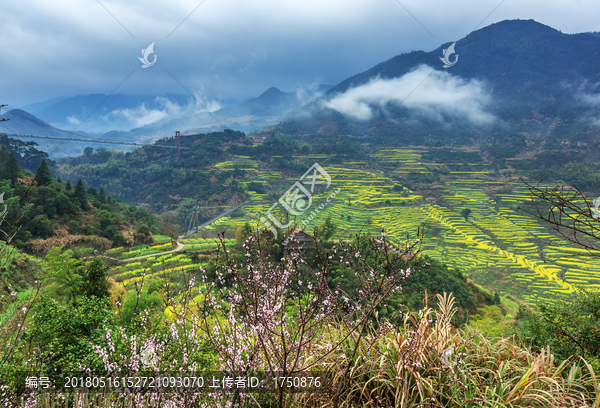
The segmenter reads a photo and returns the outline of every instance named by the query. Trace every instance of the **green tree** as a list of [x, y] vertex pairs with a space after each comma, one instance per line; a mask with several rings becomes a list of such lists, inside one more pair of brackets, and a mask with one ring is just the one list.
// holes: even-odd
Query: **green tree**
[[102, 260], [96, 257], [92, 259], [89, 265], [87, 266], [84, 278], [82, 284], [82, 292], [85, 296], [90, 297], [94, 296], [99, 299], [105, 299], [109, 297], [109, 286], [106, 274], [106, 268]]
[[23, 336], [25, 342], [39, 351], [39, 362], [43, 365], [39, 368], [45, 370], [51, 376], [56, 372], [79, 372], [79, 364], [90, 367], [100, 372], [103, 366], [100, 358], [94, 350], [93, 344], [105, 344], [105, 329], [114, 325], [114, 320], [107, 302], [99, 302], [95, 299], [83, 298], [77, 306], [62, 304], [49, 296], [44, 296], [34, 310], [32, 324], [28, 326]]
[[593, 362], [596, 368], [600, 368], [600, 291], [580, 291], [572, 301], [565, 299], [558, 298], [538, 306], [538, 313], [533, 315], [524, 326], [523, 335], [531, 339], [534, 347], [543, 348], [549, 345], [552, 351], [562, 359], [577, 355], [584, 357], [588, 361]]
[[136, 243], [143, 244], [152, 244], [154, 241], [151, 231], [146, 225], [141, 225], [134, 234], [134, 240]]
[[15, 186], [18, 178], [21, 174], [21, 170], [20, 168], [18, 159], [14, 152], [10, 152], [9, 154], [4, 168], [3, 175], [5, 179], [10, 180], [11, 186]]
[[69, 302], [75, 302], [81, 290], [82, 278], [82, 272], [83, 266], [80, 261], [74, 258], [74, 254], [72, 250], [67, 250], [63, 252], [63, 246], [59, 246], [51, 249], [46, 256], [47, 274], [46, 276], [50, 284], [47, 290], [55, 297], [61, 298]]
[[99, 202], [102, 204], [106, 203], [106, 196], [104, 191], [103, 188], [101, 188], [98, 195]]
[[80, 206], [83, 210], [85, 210], [89, 207], [87, 192], [84, 186], [83, 182], [81, 178], [79, 178], [74, 190], [74, 194]]
[[466, 208], [461, 211], [461, 215], [468, 221], [468, 218], [471, 212], [471, 210], [467, 208]]
[[52, 182], [52, 178], [50, 169], [45, 159], [42, 159], [42, 160], [39, 166], [36, 171], [37, 181], [39, 185], [48, 185]]
[[332, 237], [335, 232], [337, 228], [336, 224], [333, 223], [331, 219], [331, 215], [328, 215], [323, 223], [316, 227], [315, 231], [315, 235], [319, 238], [326, 241]]
[[276, 243], [275, 242], [272, 246], [273, 253], [274, 259], [278, 261], [282, 258], [283, 254], [283, 253], [282, 249], [280, 245]]
[[73, 213], [73, 205], [69, 199], [65, 194], [59, 193], [54, 199], [50, 200], [52, 202], [56, 209], [57, 214], [62, 215], [69, 214]]
[[66, 191], [71, 191], [72, 189], [72, 185], [70, 181], [71, 180], [67, 180], [65, 187]]

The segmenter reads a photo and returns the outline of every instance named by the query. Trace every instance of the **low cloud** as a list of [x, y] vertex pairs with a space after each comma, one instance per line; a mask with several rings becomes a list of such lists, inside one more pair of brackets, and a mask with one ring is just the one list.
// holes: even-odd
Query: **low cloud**
[[[600, 108], [600, 82], [591, 82], [587, 80], [583, 80], [577, 85], [573, 84], [563, 83], [562, 85], [567, 89], [574, 93], [575, 98], [584, 104], [592, 108], [596, 109]], [[597, 115], [598, 112], [590, 111], [583, 114], [580, 119], [585, 122], [590, 121], [596, 126], [600, 126], [600, 119]]]
[[67, 123], [73, 125], [79, 125], [81, 121], [73, 116], [68, 116], [67, 119]]
[[296, 96], [299, 102], [304, 104], [314, 99], [321, 97], [324, 93], [321, 88], [320, 90], [321, 84], [316, 81], [307, 86], [300, 87], [296, 89]]
[[600, 94], [583, 93], [579, 93], [577, 96], [582, 102], [590, 106], [595, 107], [600, 107]]
[[387, 113], [399, 105], [421, 115], [443, 122], [445, 116], [461, 117], [476, 125], [489, 124], [495, 120], [494, 116], [486, 111], [492, 100], [478, 80], [466, 80], [452, 75], [444, 71], [432, 71], [431, 67], [421, 65], [412, 71], [399, 78], [383, 79], [378, 77], [363, 85], [350, 89], [328, 101], [324, 102], [325, 106], [332, 108], [347, 116], [360, 120], [368, 120], [372, 118], [377, 107]]
[[206, 111], [213, 112], [222, 108], [219, 102], [210, 100], [204, 97], [203, 93], [196, 92], [194, 100], [191, 97], [186, 105], [181, 105], [165, 97], [156, 97], [153, 108], [147, 108], [145, 102], [134, 108], [124, 108], [114, 110], [102, 116], [101, 120], [114, 122], [116, 120], [125, 119], [127, 123], [125, 126], [127, 131], [130, 127], [137, 128], [154, 123], [165, 122], [179, 117], [188, 116]]
[[[576, 96], [585, 104], [593, 108], [600, 108], [600, 94], [581, 93]], [[600, 118], [598, 118], [597, 113], [593, 112], [588, 112], [579, 119], [585, 121], [591, 120], [594, 126], [600, 126]]]

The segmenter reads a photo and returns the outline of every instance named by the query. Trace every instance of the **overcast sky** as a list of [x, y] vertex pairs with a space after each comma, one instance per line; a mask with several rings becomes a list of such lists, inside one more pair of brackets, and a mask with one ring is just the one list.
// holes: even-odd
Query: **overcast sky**
[[[155, 95], [173, 93], [204, 95], [205, 101], [222, 103], [254, 97], [272, 86], [291, 91], [317, 84], [335, 84], [396, 55], [414, 50], [431, 51], [443, 43], [457, 41], [474, 30], [505, 19], [533, 19], [567, 33], [600, 31], [600, 0], [399, 0], [173, 0], [120, 1], [114, 0], [19, 0], [0, 2], [0, 103], [21, 106], [55, 97], [94, 93], [110, 93]], [[154, 42], [156, 64], [144, 70], [140, 61], [141, 51]]]

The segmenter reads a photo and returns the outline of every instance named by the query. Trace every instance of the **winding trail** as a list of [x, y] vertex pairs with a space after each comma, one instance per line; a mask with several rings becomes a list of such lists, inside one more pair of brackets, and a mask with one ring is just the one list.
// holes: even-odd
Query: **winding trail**
[[177, 247], [173, 250], [157, 253], [142, 256], [131, 258], [122, 259], [122, 261], [128, 261], [126, 262], [143, 259], [151, 257], [159, 256], [172, 253], [181, 251], [185, 248], [185, 244], [179, 242], [180, 238], [184, 237], [183, 236], [179, 236], [176, 241]]

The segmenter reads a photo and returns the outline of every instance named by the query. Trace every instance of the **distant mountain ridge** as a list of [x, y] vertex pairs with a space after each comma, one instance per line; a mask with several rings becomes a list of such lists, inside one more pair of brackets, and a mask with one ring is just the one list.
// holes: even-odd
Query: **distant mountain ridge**
[[[303, 96], [293, 92], [285, 92], [273, 87], [253, 99], [209, 113], [205, 111], [123, 131], [110, 131], [101, 136], [107, 139], [137, 141], [158, 139], [179, 130], [184, 134], [200, 133], [228, 128], [247, 132], [271, 126], [264, 132], [275, 134], [339, 134], [372, 137], [376, 143], [420, 143], [445, 144], [451, 141], [462, 143], [483, 142], [492, 148], [509, 146], [517, 152], [527, 146], [535, 149], [547, 139], [572, 140], [582, 144], [597, 139], [600, 133], [600, 37], [597, 33], [566, 34], [533, 20], [505, 20], [473, 32], [455, 42], [455, 51], [460, 60], [453, 66], [445, 70], [440, 58], [451, 43], [444, 43], [431, 52], [416, 51], [396, 56], [333, 86], [321, 85], [308, 90]], [[376, 80], [402, 79], [424, 66], [433, 75], [425, 83], [435, 77], [442, 85], [451, 81], [460, 90], [472, 84], [487, 102], [478, 107], [480, 114], [495, 118], [492, 123], [484, 121], [478, 124], [458, 115], [435, 108], [436, 94], [421, 104], [434, 112], [429, 115], [416, 116], [409, 104], [424, 89], [417, 83], [411, 85], [410, 92], [403, 91], [402, 98], [408, 98], [406, 103], [398, 103], [398, 96], [390, 102], [370, 105], [373, 114], [368, 120], [358, 119], [332, 107], [330, 102]], [[61, 100], [55, 106], [68, 105], [67, 100]]]
[[31, 135], [58, 137], [78, 137], [76, 135], [87, 136], [87, 133], [80, 131], [68, 131], [57, 128], [37, 117], [21, 109], [13, 109], [1, 115], [3, 118], [8, 120], [0, 123], [0, 133]]
[[[64, 130], [22, 109], [13, 109], [2, 116], [10, 121], [0, 123], [0, 133], [34, 135], [56, 137], [73, 137], [80, 136], [103, 140], [148, 143], [173, 133], [178, 130], [185, 134], [190, 134], [222, 130], [222, 126], [243, 131], [250, 131], [277, 121], [286, 113], [300, 106], [306, 101], [329, 90], [332, 85], [317, 85], [299, 94], [295, 92], [283, 92], [273, 86], [257, 97], [231, 107], [226, 107], [210, 113], [205, 111], [193, 115], [181, 117], [164, 122], [144, 126], [126, 131], [113, 130], [99, 134], [77, 131]], [[126, 103], [143, 103], [139, 96], [112, 95], [108, 98], [102, 93], [70, 98], [58, 98], [26, 106], [46, 118], [57, 119], [75, 111], [85, 112], [98, 106], [107, 109], [115, 108]], [[36, 141], [42, 150], [49, 152], [53, 158], [59, 157], [80, 155], [87, 145], [83, 143], [65, 143], [35, 139], [26, 139]], [[76, 124], [64, 124], [64, 128], [76, 128]], [[91, 147], [97, 148], [103, 145], [99, 144], [92, 144]], [[184, 101], [181, 96], [177, 96], [180, 103]], [[165, 95], [164, 98], [176, 97], [170, 95]], [[116, 147], [113, 145], [104, 145], [105, 147]], [[124, 150], [131, 150], [125, 146]]]
[[[178, 130], [189, 133], [188, 129], [221, 130], [221, 124], [237, 130], [250, 131], [276, 120], [289, 111], [300, 106], [314, 96], [322, 94], [329, 90], [333, 85], [317, 85], [300, 92], [283, 92], [273, 86], [257, 97], [230, 107], [225, 107], [209, 113], [189, 95], [168, 94], [153, 96], [127, 95], [114, 94], [109, 96], [102, 94], [80, 95], [68, 98], [62, 97], [24, 106], [22, 110], [34, 115], [51, 127], [68, 129], [78, 127], [85, 129], [99, 127], [95, 134], [120, 138], [127, 136], [163, 136]], [[130, 124], [137, 119], [151, 113], [160, 118], [154, 123], [136, 127]], [[191, 110], [201, 111], [194, 114], [185, 114]]]
[[[524, 85], [530, 88], [540, 85], [557, 84], [562, 80], [584, 78], [595, 81], [600, 81], [600, 39], [597, 33], [564, 34], [557, 30], [532, 20], [505, 20], [475, 31], [456, 42], [456, 53], [460, 55], [460, 62], [446, 72], [468, 79], [473, 78], [484, 78], [490, 81], [496, 90], [505, 93], [512, 87]], [[362, 85], [372, 78], [379, 75], [383, 78], [401, 77], [419, 64], [426, 64], [437, 70], [443, 70], [440, 58], [450, 43], [444, 43], [431, 52], [417, 51], [396, 56], [368, 70], [343, 81], [328, 91], [328, 96], [344, 92], [350, 87]], [[536, 83], [529, 84], [524, 81], [537, 79]]]
[[257, 130], [264, 126], [278, 121], [287, 113], [301, 106], [309, 100], [328, 91], [333, 86], [329, 85], [316, 85], [300, 95], [296, 92], [284, 92], [273, 86], [257, 97], [231, 107], [226, 107], [210, 113], [205, 111], [192, 115], [172, 120], [164, 124], [154, 124], [131, 130], [131, 134], [141, 134], [164, 135], [172, 133], [176, 130], [181, 130], [183, 134], [192, 134], [201, 132], [222, 130], [223, 127], [246, 132]]
[[[81, 131], [70, 131], [57, 128], [35, 116], [21, 109], [12, 109], [1, 116], [9, 121], [0, 122], [0, 133], [25, 135], [46, 136], [54, 138], [103, 138], [96, 135], [91, 135]], [[93, 143], [75, 142], [67, 142], [59, 140], [49, 140], [29, 138], [22, 138], [19, 140], [38, 143], [39, 149], [50, 154], [50, 158], [55, 159], [59, 157], [76, 156], [81, 155], [86, 146], [91, 145], [95, 148], [103, 146], [110, 147], [111, 145], [106, 145]], [[131, 148], [123, 147], [122, 150], [131, 150]]]
[[[444, 43], [431, 52], [416, 51], [396, 56], [345, 80], [330, 89], [323, 97], [287, 114], [285, 120], [294, 122], [275, 127], [275, 131], [308, 133], [313, 132], [323, 133], [378, 134], [406, 133], [405, 142], [412, 138], [440, 134], [452, 138], [452, 132], [447, 129], [449, 125], [468, 132], [469, 138], [478, 136], [472, 127], [452, 120], [440, 123], [426, 119], [410, 123], [408, 109], [402, 106], [391, 108], [387, 114], [380, 111], [369, 121], [358, 121], [344, 115], [340, 118], [335, 111], [324, 104], [352, 89], [358, 88], [378, 78], [384, 79], [401, 78], [421, 65], [465, 82], [479, 80], [492, 102], [489, 112], [505, 122], [520, 126], [527, 122], [530, 131], [545, 136], [572, 137], [584, 127], [587, 134], [597, 133], [591, 117], [600, 117], [591, 100], [600, 100], [600, 38], [597, 33], [566, 34], [532, 20], [505, 20], [473, 32], [456, 42], [455, 49], [460, 61], [450, 68], [444, 69], [440, 58], [451, 43]], [[420, 91], [415, 83], [415, 96]]]
[[[26, 105], [22, 109], [41, 118], [56, 127], [73, 128], [83, 121], [83, 127], [89, 129], [90, 124], [101, 129], [94, 133], [103, 133], [109, 130], [124, 128], [131, 128], [128, 116], [133, 115], [136, 110], [157, 110], [164, 109], [164, 101], [169, 101], [180, 106], [184, 106], [190, 103], [190, 95], [169, 94], [152, 96], [113, 94], [109, 96], [102, 94], [89, 94], [65, 98], [56, 98], [39, 103]], [[106, 128], [106, 123], [110, 123], [113, 128]], [[104, 116], [108, 120], [103, 120]]]

